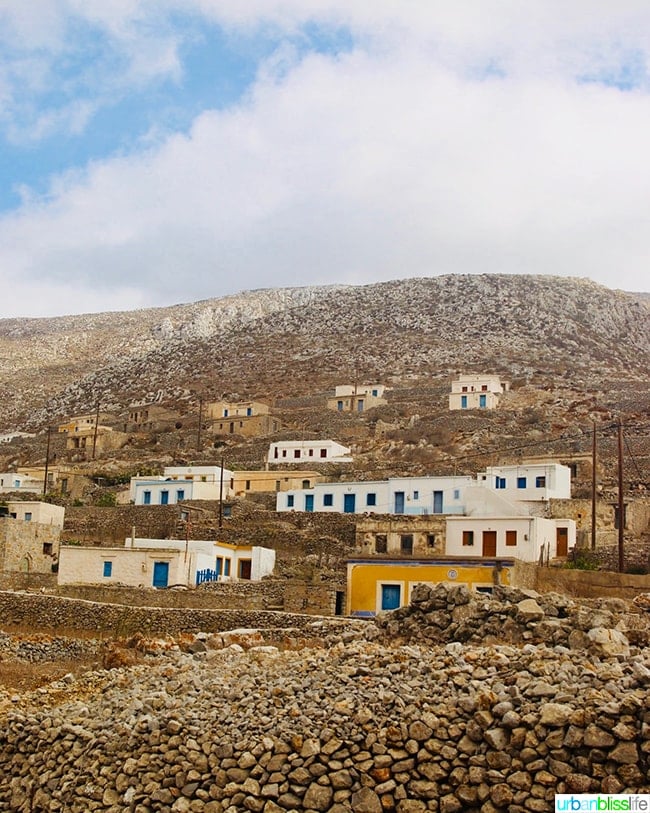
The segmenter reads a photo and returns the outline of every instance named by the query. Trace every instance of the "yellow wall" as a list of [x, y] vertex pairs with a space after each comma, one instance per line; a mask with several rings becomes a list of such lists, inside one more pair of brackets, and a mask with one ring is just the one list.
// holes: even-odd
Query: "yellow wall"
[[[348, 562], [347, 593], [348, 601], [347, 614], [374, 614], [381, 611], [381, 584], [401, 584], [401, 606], [409, 603], [412, 586], [418, 583], [436, 584], [440, 582], [463, 583], [475, 588], [480, 586], [491, 587], [495, 584], [494, 577], [495, 570], [493, 561], [485, 563], [461, 563], [453, 561], [412, 562], [392, 561]], [[499, 574], [499, 583], [509, 585], [509, 567], [504, 567]], [[453, 578], [452, 571], [456, 574]]]

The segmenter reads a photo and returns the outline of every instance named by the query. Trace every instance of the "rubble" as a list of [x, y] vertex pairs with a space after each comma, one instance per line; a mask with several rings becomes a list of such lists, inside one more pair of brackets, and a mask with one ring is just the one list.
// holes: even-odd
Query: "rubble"
[[[313, 646], [302, 628], [270, 639], [264, 630], [242, 629], [226, 633], [188, 635], [177, 645], [153, 644], [136, 664], [95, 671], [8, 701], [9, 709], [0, 715], [0, 808], [9, 811], [97, 811], [239, 813], [246, 810], [273, 813], [289, 810], [369, 813], [431, 811], [475, 813], [552, 811], [554, 793], [650, 792], [650, 652], [629, 642], [615, 626], [629, 608], [622, 602], [602, 600], [589, 606], [558, 596], [541, 596], [510, 590], [496, 597], [473, 597], [457, 586], [416, 589], [412, 606], [372, 621], [340, 627], [312, 625]], [[500, 640], [486, 632], [499, 623], [504, 633]], [[447, 633], [439, 623], [448, 616]]]

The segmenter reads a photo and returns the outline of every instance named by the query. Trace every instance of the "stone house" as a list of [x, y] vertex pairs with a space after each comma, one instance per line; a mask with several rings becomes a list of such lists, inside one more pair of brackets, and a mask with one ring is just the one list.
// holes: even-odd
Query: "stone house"
[[291, 489], [304, 488], [309, 489], [325, 478], [320, 473], [312, 470], [284, 470], [276, 469], [272, 471], [264, 470], [237, 470], [232, 472], [231, 485], [235, 498], [257, 493], [266, 493], [283, 492]]
[[5, 513], [0, 515], [0, 574], [19, 573], [30, 573], [51, 574], [59, 555], [60, 534], [63, 523], [64, 508], [45, 503], [16, 501], [8, 503]]
[[326, 405], [328, 409], [344, 412], [360, 413], [369, 409], [388, 403], [384, 397], [385, 386], [380, 384], [366, 384], [362, 385], [342, 385], [336, 386], [334, 396], [327, 398]]
[[128, 437], [126, 433], [115, 431], [110, 426], [98, 423], [96, 415], [83, 415], [71, 418], [68, 422], [59, 426], [57, 431], [66, 435], [66, 449], [70, 451], [80, 451], [85, 455], [117, 450], [126, 444]]
[[179, 413], [164, 406], [157, 402], [150, 403], [134, 403], [129, 406], [128, 419], [124, 429], [129, 432], [136, 432], [140, 431], [153, 432], [169, 430], [179, 421]]
[[499, 397], [510, 388], [509, 382], [501, 381], [497, 375], [462, 375], [451, 381], [451, 392], [449, 396], [449, 410], [472, 409], [495, 409], [498, 405]]

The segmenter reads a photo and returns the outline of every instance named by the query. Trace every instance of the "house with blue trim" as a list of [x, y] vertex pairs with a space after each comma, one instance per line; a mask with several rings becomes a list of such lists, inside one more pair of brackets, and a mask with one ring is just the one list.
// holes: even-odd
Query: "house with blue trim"
[[233, 482], [233, 472], [217, 466], [191, 466], [187, 467], [166, 467], [160, 476], [138, 476], [130, 479], [129, 500], [136, 505], [166, 505], [176, 504], [185, 500], [216, 500], [229, 498], [232, 494]]

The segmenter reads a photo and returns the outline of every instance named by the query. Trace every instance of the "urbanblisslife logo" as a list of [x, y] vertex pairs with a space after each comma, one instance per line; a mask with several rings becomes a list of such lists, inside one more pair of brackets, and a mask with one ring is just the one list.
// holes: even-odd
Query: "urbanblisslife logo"
[[601, 794], [561, 794], [555, 796], [555, 811], [565, 813], [580, 813], [592, 811], [596, 812], [601, 811], [607, 812], [612, 811], [646, 811], [650, 812], [650, 794], [613, 795]]

